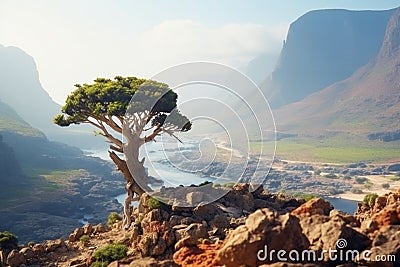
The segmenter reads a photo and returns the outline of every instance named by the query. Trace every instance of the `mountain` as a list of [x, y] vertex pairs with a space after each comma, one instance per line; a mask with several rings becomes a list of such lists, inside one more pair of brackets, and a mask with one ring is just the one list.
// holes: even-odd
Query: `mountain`
[[378, 55], [369, 63], [359, 69], [351, 76], [307, 97], [299, 102], [290, 104], [275, 111], [276, 121], [280, 130], [314, 133], [329, 132], [348, 132], [365, 135], [372, 132], [395, 132], [399, 130], [400, 107], [400, 7], [393, 14], [388, 23]]
[[291, 24], [276, 67], [270, 76], [260, 86], [269, 100], [272, 107], [277, 108], [287, 104], [295, 102], [336, 82], [349, 77], [355, 71], [375, 57], [381, 47], [387, 23], [394, 10], [380, 11], [320, 10], [315, 10], [307, 13]]
[[52, 117], [59, 112], [60, 106], [54, 102], [48, 94], [42, 87], [39, 80], [39, 75], [33, 58], [17, 47], [5, 47], [0, 45], [0, 96], [2, 101], [14, 108], [23, 119], [27, 121], [33, 126], [49, 133], [54, 132], [58, 130], [56, 126], [52, 124]]
[[247, 66], [244, 71], [256, 84], [260, 84], [265, 78], [265, 76], [273, 71], [276, 65], [279, 55], [279, 53], [265, 53], [263, 54], [258, 56], [249, 62]]
[[39, 129], [47, 135], [52, 140], [63, 142], [83, 148], [104, 147], [104, 141], [94, 137], [91, 130], [87, 127], [77, 127], [61, 128], [55, 125], [52, 121], [54, 116], [61, 112], [61, 106], [54, 102], [49, 95], [40, 84], [39, 75], [34, 59], [24, 51], [16, 47], [7, 47], [0, 45], [0, 100], [6, 103], [16, 111], [21, 118], [37, 129]]
[[8, 184], [11, 180], [21, 175], [21, 172], [19, 164], [16, 159], [15, 156], [14, 152], [10, 146], [3, 142], [3, 138], [0, 134], [0, 180], [2, 184], [2, 188], [4, 188], [4, 184]]

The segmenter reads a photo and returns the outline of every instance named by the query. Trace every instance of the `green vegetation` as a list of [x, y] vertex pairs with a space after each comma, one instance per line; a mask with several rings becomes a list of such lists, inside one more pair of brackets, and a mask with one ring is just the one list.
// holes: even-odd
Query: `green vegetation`
[[109, 263], [105, 262], [99, 262], [97, 261], [93, 263], [89, 266], [92, 267], [106, 267], [110, 264]]
[[378, 194], [374, 193], [370, 193], [372, 194], [368, 194], [364, 197], [363, 202], [365, 204], [371, 206], [375, 203], [375, 201], [378, 196]]
[[3, 131], [10, 131], [24, 136], [39, 137], [44, 137], [44, 134], [38, 130], [34, 128], [24, 121], [11, 107], [4, 103], [0, 101], [0, 132]]
[[27, 245], [30, 247], [32, 247], [37, 243], [34, 241], [29, 241]]
[[108, 245], [95, 251], [93, 255], [93, 256], [97, 263], [94, 265], [92, 264], [91, 266], [106, 266], [108, 265], [103, 265], [101, 264], [106, 263], [108, 264], [113, 261], [120, 260], [126, 257], [127, 255], [127, 246], [122, 244], [110, 244]]
[[351, 193], [358, 194], [362, 194], [363, 192], [360, 188], [354, 187], [350, 190]]
[[160, 201], [157, 199], [153, 197], [152, 197], [148, 199], [146, 205], [147, 203], [147, 205], [151, 210], [160, 208]]
[[88, 235], [84, 235], [80, 237], [80, 242], [84, 243], [85, 244], [89, 242], [90, 238]]
[[107, 225], [112, 225], [118, 221], [122, 220], [122, 218], [119, 214], [115, 212], [111, 212], [108, 217], [107, 223], [109, 224]]
[[237, 183], [233, 182], [229, 182], [221, 185], [223, 186], [221, 187], [229, 188], [233, 188], [233, 186]]
[[400, 180], [400, 177], [396, 176], [389, 178], [389, 180], [395, 182]]
[[5, 232], [0, 232], [0, 249], [12, 249], [16, 248], [18, 244], [18, 240], [16, 236], [13, 234], [7, 231], [3, 231]]
[[330, 173], [324, 176], [327, 178], [332, 179], [338, 179], [338, 176], [336, 174]]
[[[177, 95], [167, 84], [135, 77], [127, 77], [117, 76], [113, 79], [101, 78], [95, 79], [93, 83], [76, 84], [74, 90], [66, 99], [65, 104], [61, 109], [61, 114], [55, 116], [53, 122], [62, 127], [73, 125], [88, 124], [96, 128], [100, 135], [106, 138], [111, 144], [109, 154], [113, 162], [125, 177], [128, 194], [141, 196], [145, 191], [151, 188], [141, 188], [134, 180], [142, 179], [146, 180], [147, 174], [142, 160], [137, 156], [129, 158], [131, 170], [129, 170], [127, 161], [120, 157], [119, 153], [126, 149], [133, 155], [139, 155], [139, 148], [146, 143], [154, 141], [159, 135], [166, 133], [173, 137], [175, 132], [186, 132], [190, 130], [192, 125], [188, 118], [180, 113], [177, 107]], [[124, 205], [124, 216], [130, 217], [132, 212], [128, 205]], [[125, 144], [121, 138], [122, 135], [127, 137], [130, 141]], [[122, 128], [122, 124], [130, 125]], [[129, 227], [128, 223], [123, 227]], [[146, 136], [142, 140], [141, 136]]]
[[[277, 141], [276, 152], [276, 157], [289, 160], [296, 160], [306, 162], [318, 162], [341, 163], [347, 164], [357, 162], [386, 162], [392, 159], [398, 158], [398, 153], [400, 146], [400, 141], [396, 141], [388, 143], [364, 140], [358, 137], [339, 136], [334, 138], [327, 138], [322, 140], [300, 139], [286, 139]], [[254, 141], [249, 144], [251, 150], [255, 152], [260, 151], [261, 147], [261, 143], [257, 141]], [[273, 142], [265, 142], [263, 148], [264, 152], [272, 151]]]
[[355, 180], [358, 184], [363, 184], [367, 182], [369, 180], [367, 178], [363, 177], [356, 177]]
[[297, 198], [304, 199], [306, 202], [312, 199], [319, 197], [318, 195], [310, 193], [298, 193], [294, 194], [294, 197]]

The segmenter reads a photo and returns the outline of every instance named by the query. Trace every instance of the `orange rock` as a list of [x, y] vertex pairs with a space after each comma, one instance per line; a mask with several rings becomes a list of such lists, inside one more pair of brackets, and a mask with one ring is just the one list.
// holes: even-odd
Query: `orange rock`
[[200, 267], [219, 266], [217, 262], [217, 252], [221, 246], [221, 244], [202, 244], [192, 247], [184, 247], [179, 250], [173, 255], [174, 262], [183, 267]]
[[291, 214], [296, 216], [305, 215], [312, 215], [316, 214], [323, 215], [327, 215], [327, 217], [332, 209], [333, 209], [332, 205], [328, 202], [320, 198], [314, 198], [301, 205], [301, 206], [292, 211]]

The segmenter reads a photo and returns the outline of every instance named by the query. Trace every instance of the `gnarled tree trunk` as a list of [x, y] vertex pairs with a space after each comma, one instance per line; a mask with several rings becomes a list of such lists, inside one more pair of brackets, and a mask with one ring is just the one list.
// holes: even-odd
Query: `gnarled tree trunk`
[[135, 194], [138, 200], [144, 192], [152, 191], [150, 187], [147, 184], [147, 174], [144, 167], [144, 159], [141, 161], [139, 161], [139, 150], [140, 146], [145, 142], [140, 138], [130, 137], [127, 142], [124, 146], [124, 152], [126, 159], [122, 160], [115, 152], [110, 151], [109, 155], [112, 160], [116, 165], [118, 169], [122, 172], [126, 182], [126, 189], [127, 195], [124, 204], [123, 226], [126, 230], [130, 227], [131, 223], [131, 217], [132, 211], [131, 206]]

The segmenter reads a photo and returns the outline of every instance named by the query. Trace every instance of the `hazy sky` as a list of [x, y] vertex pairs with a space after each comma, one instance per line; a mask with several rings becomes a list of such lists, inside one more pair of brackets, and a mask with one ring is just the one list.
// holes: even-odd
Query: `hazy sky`
[[33, 56], [37, 64], [42, 85], [56, 102], [63, 103], [67, 94], [73, 89], [73, 84], [89, 82], [98, 77], [113, 77], [117, 75], [126, 75], [142, 77], [150, 77], [169, 66], [193, 60], [215, 61], [243, 69], [251, 59], [263, 53], [278, 53], [280, 49], [290, 23], [309, 10], [330, 8], [361, 9], [387, 9], [399, 6], [398, 0], [346, 0], [310, 0], [306, 1], [292, 0], [269, 1], [265, 0], [240, 1], [234, 0], [167, 0], [163, 1], [95, 0], [0, 0], [0, 44], [7, 46], [17, 46]]

